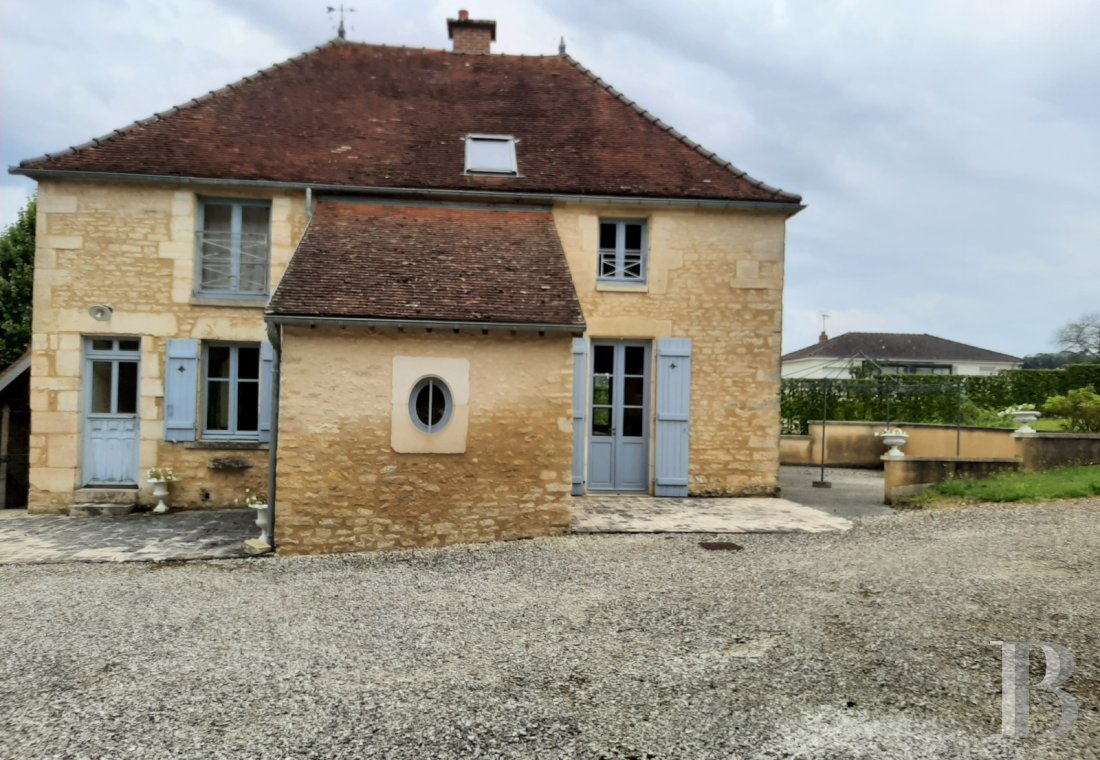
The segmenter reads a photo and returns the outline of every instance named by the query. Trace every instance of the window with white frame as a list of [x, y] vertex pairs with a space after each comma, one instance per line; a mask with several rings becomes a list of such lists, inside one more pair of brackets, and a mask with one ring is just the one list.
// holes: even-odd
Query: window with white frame
[[229, 296], [263, 296], [267, 294], [270, 256], [270, 203], [265, 201], [235, 200], [204, 200], [200, 203], [197, 235], [198, 255], [198, 272], [196, 287], [197, 293]]
[[598, 276], [601, 281], [644, 282], [646, 278], [647, 240], [645, 220], [600, 220], [599, 225], [599, 245]]
[[471, 134], [466, 137], [465, 167], [466, 173], [476, 173], [516, 175], [518, 170], [515, 147], [515, 140], [512, 136], [500, 135], [479, 135]]
[[204, 380], [204, 417], [203, 436], [209, 438], [227, 438], [258, 439], [260, 408], [260, 344], [236, 344], [206, 343], [203, 350]]

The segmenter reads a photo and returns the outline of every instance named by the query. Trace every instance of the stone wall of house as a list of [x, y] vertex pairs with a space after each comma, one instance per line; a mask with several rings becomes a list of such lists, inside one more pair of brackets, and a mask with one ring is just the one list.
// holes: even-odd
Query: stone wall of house
[[[563, 204], [554, 209], [556, 225], [570, 265], [591, 338], [631, 338], [692, 337], [693, 359], [690, 466], [690, 492], [695, 495], [747, 495], [777, 492], [779, 440], [779, 389], [784, 265], [785, 219], [783, 213], [582, 204]], [[599, 283], [596, 278], [599, 218], [640, 218], [648, 221], [648, 276], [645, 285]]]
[[[285, 327], [284, 331], [278, 449], [276, 538], [280, 552], [295, 554], [432, 546], [562, 534], [569, 529], [572, 357], [568, 335], [439, 330], [435, 331]], [[394, 447], [411, 448], [401, 424], [409, 411], [400, 369], [420, 361], [426, 369], [438, 365], [442, 378], [455, 367], [468, 367], [468, 392], [465, 434], [457, 446], [463, 453], [398, 453]]]
[[[262, 303], [250, 306], [197, 304], [193, 297], [196, 253], [196, 214], [199, 197], [239, 197], [272, 199], [271, 283], [277, 283], [306, 225], [304, 193], [291, 191], [261, 192], [229, 187], [198, 190], [195, 186], [66, 180], [39, 183], [32, 357], [30, 510], [37, 513], [67, 509], [81, 480], [83, 340], [85, 336], [141, 337], [140, 401], [140, 469], [171, 465], [181, 479], [172, 492], [175, 506], [225, 506], [241, 495], [245, 487], [263, 488], [266, 477], [266, 452], [258, 449], [225, 452], [163, 441], [163, 374], [165, 343], [170, 338], [259, 342], [265, 338]], [[254, 465], [248, 469], [210, 470], [212, 458], [239, 457]], [[108, 303], [114, 310], [110, 321], [98, 322], [88, 315], [89, 306]]]

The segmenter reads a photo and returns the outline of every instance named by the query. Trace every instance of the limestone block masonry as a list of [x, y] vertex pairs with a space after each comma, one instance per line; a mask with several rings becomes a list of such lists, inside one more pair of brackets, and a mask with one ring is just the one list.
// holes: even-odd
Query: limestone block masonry
[[[784, 267], [785, 215], [762, 212], [582, 204], [565, 204], [554, 209], [555, 222], [566, 254], [591, 338], [611, 339], [689, 337], [693, 340], [690, 436], [689, 492], [701, 496], [774, 495], [778, 486], [780, 356]], [[648, 226], [648, 276], [645, 284], [609, 284], [596, 281], [599, 218], [644, 218]]]
[[[515, 539], [567, 533], [570, 519], [571, 403], [572, 364], [569, 335], [468, 331], [440, 331], [288, 327], [284, 328], [277, 474], [276, 544], [284, 554], [359, 551]], [[407, 399], [394, 399], [393, 364], [415, 356], [469, 361], [468, 420], [464, 453], [398, 453], [391, 444], [392, 414], [408, 414]]]
[[[226, 507], [248, 487], [265, 489], [267, 453], [254, 445], [251, 450], [223, 452], [163, 441], [163, 371], [166, 340], [173, 338], [258, 342], [266, 339], [262, 304], [209, 305], [194, 302], [196, 212], [200, 197], [264, 198], [271, 201], [271, 287], [275, 287], [306, 225], [304, 193], [212, 187], [198, 192], [194, 186], [69, 180], [39, 182], [32, 352], [30, 512], [55, 512], [67, 509], [81, 480], [83, 340], [85, 336], [123, 336], [141, 338], [139, 401], [141, 471], [154, 466], [172, 466], [181, 480], [172, 489], [173, 507]], [[254, 465], [248, 469], [211, 470], [211, 459], [226, 456], [246, 459]], [[87, 314], [93, 304], [108, 304], [114, 309], [110, 321], [97, 322]]]

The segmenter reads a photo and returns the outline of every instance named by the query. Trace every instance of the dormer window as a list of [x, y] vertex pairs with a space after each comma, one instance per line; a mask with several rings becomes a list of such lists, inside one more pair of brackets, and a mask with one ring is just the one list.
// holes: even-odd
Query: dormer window
[[512, 136], [472, 134], [466, 137], [465, 172], [471, 174], [491, 174], [514, 175], [518, 174], [515, 146], [516, 141]]

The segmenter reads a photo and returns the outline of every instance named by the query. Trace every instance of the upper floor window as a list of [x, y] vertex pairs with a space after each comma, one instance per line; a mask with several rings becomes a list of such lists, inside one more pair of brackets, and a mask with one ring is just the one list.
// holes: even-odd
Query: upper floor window
[[514, 175], [518, 173], [514, 137], [504, 135], [485, 135], [471, 134], [466, 137], [466, 173], [482, 173]]
[[599, 224], [599, 250], [598, 277], [602, 280], [633, 282], [644, 282], [646, 278], [646, 226], [644, 221], [636, 220], [601, 220]]
[[198, 233], [199, 274], [197, 292], [205, 294], [260, 296], [267, 294], [270, 256], [270, 203], [263, 201], [206, 200], [200, 203]]
[[229, 344], [211, 343], [204, 346], [204, 385], [205, 419], [203, 429], [204, 437], [215, 438], [258, 439], [260, 408], [260, 344]]

